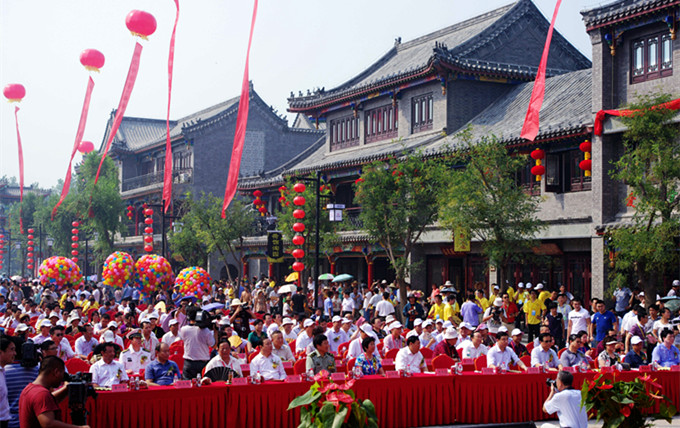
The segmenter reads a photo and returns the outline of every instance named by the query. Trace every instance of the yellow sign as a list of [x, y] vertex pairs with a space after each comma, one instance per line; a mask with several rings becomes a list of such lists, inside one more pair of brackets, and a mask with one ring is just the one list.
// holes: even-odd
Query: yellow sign
[[469, 252], [471, 243], [470, 239], [467, 233], [460, 229], [456, 229], [454, 232], [454, 250], [457, 252]]

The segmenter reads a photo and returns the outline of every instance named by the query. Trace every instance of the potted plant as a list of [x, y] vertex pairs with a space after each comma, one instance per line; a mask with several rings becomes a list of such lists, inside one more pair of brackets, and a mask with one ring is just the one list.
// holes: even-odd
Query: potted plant
[[351, 388], [355, 381], [352, 379], [342, 384], [335, 383], [330, 379], [328, 371], [320, 371], [314, 378], [314, 383], [307, 392], [291, 401], [288, 410], [300, 407], [300, 423], [299, 428], [314, 427], [327, 427], [338, 428], [342, 427], [377, 428], [378, 424], [374, 406], [371, 401], [367, 399], [362, 401], [357, 400]]
[[[646, 375], [629, 382], [617, 381], [614, 376], [610, 378], [603, 375], [592, 381], [585, 380], [582, 387], [582, 404], [589, 414], [594, 413], [598, 420], [603, 419], [603, 428], [613, 428], [617, 427], [628, 428], [648, 427], [653, 425], [651, 421], [658, 419], [664, 419], [670, 423], [672, 417], [676, 414], [676, 409], [665, 396], [661, 395], [662, 386], [655, 382], [650, 375]], [[654, 413], [653, 409], [657, 403], [659, 407], [658, 413]]]

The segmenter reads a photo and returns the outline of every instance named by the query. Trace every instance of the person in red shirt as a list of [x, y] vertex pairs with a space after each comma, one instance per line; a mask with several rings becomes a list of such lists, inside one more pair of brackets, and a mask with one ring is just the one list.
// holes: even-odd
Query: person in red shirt
[[503, 324], [508, 330], [510, 333], [515, 327], [515, 321], [516, 317], [519, 313], [519, 310], [516, 304], [511, 301], [508, 293], [502, 293], [502, 311], [501, 320]]
[[461, 360], [456, 349], [456, 345], [458, 338], [458, 334], [455, 327], [448, 327], [443, 336], [443, 340], [435, 346], [433, 356], [442, 355], [446, 355], [458, 362]]
[[[25, 387], [19, 399], [19, 411], [20, 427], [25, 428], [43, 428], [47, 427], [64, 428], [72, 428], [78, 426], [60, 422], [61, 412], [58, 403], [67, 396], [66, 385], [52, 392], [50, 390], [58, 387], [63, 383], [65, 364], [61, 359], [55, 356], [48, 356], [43, 359], [37, 379]], [[83, 428], [90, 428], [86, 424]]]

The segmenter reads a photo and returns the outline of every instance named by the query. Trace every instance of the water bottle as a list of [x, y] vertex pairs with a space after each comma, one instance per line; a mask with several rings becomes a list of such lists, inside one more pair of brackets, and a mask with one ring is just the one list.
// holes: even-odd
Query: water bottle
[[507, 364], [504, 362], [503, 361], [500, 365], [500, 372], [501, 374], [505, 374], [507, 371]]
[[407, 364], [407, 366], [404, 375], [405, 373], [405, 377], [410, 377], [411, 375], [411, 369], [410, 364]]
[[262, 376], [260, 372], [261, 371], [257, 371], [255, 378], [255, 384], [259, 384], [258, 385], [262, 383]]
[[651, 365], [652, 371], [658, 371], [659, 367], [659, 365], [657, 361], [654, 361]]
[[615, 369], [620, 372], [621, 371], [623, 370], [623, 367], [620, 362], [617, 362], [615, 366]]
[[459, 362], [455, 364], [455, 373], [458, 375], [462, 374], [463, 370], [463, 366], [461, 362]]
[[201, 387], [202, 385], [201, 375], [199, 374], [197, 374], [196, 379], [196, 385], [197, 387]]
[[313, 369], [311, 369], [311, 368], [307, 370], [306, 375], [306, 380], [312, 382], [314, 378], [314, 374]]
[[547, 373], [549, 370], [549, 366], [548, 362], [544, 362], [542, 366], [542, 371], [543, 373]]
[[363, 375], [363, 373], [361, 367], [357, 366], [355, 366], [353, 370], [355, 380], [356, 379], [360, 379]]
[[586, 361], [581, 361], [579, 368], [581, 373], [586, 373], [588, 369], [588, 365]]
[[604, 367], [610, 367], [611, 365], [610, 359], [608, 358], [607, 357], [604, 363]]

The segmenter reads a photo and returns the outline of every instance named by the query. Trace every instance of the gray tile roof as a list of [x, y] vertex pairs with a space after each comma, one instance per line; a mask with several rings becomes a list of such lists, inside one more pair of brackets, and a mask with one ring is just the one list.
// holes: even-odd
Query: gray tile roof
[[680, 0], [618, 0], [605, 5], [582, 11], [583, 20], [588, 28], [601, 26], [613, 21], [627, 18], [638, 15], [656, 12], [662, 9], [680, 4]]
[[[568, 135], [580, 130], [593, 123], [591, 88], [592, 79], [591, 68], [572, 72], [546, 79], [545, 96], [540, 115], [540, 126], [537, 140]], [[515, 87], [488, 107], [468, 123], [472, 128], [473, 141], [482, 137], [494, 135], [505, 144], [516, 144], [524, 141], [520, 136], [533, 87], [533, 81]], [[455, 147], [457, 140], [457, 135], [453, 134], [427, 147], [426, 152], [436, 152], [441, 151], [448, 146]]]

